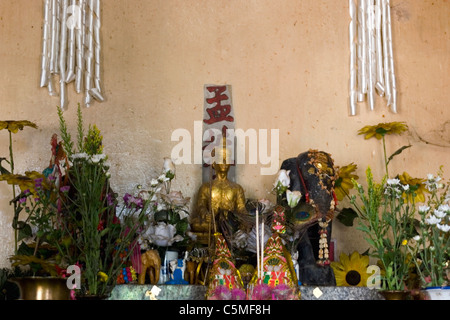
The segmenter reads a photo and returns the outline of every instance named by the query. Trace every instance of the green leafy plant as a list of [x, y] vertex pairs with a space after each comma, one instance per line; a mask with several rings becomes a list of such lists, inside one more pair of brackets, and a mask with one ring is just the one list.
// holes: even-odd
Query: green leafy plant
[[[381, 184], [377, 184], [374, 180], [370, 167], [366, 170], [367, 180], [367, 192], [361, 184], [354, 182], [358, 197], [363, 206], [358, 210], [358, 225], [357, 229], [362, 231], [365, 235], [365, 239], [371, 248], [368, 254], [380, 260], [385, 272], [382, 283], [383, 289], [394, 290], [403, 290], [405, 283], [409, 276], [410, 270], [412, 266], [411, 256], [407, 249], [408, 239], [413, 236], [415, 232], [414, 225], [414, 218], [415, 208], [414, 203], [409, 203], [409, 197], [403, 197], [403, 194], [408, 194], [414, 192], [409, 185], [402, 185], [398, 179], [388, 179], [384, 178]], [[356, 205], [356, 196], [352, 196], [352, 204]]]
[[425, 205], [419, 206], [418, 210], [420, 217], [420, 221], [418, 229], [418, 234], [409, 241], [408, 245], [421, 280], [421, 287], [441, 287], [449, 284], [450, 260], [450, 193], [449, 191], [450, 185], [444, 181], [442, 177], [443, 173], [441, 168], [437, 175], [428, 174], [425, 184], [430, 194]]
[[77, 264], [81, 266], [82, 278], [81, 288], [76, 288], [79, 295], [108, 295], [114, 286], [122, 266], [122, 261], [132, 253], [137, 242], [137, 233], [143, 226], [150, 201], [145, 200], [130, 202], [125, 205], [120, 204], [117, 196], [110, 187], [107, 157], [103, 152], [102, 137], [98, 128], [94, 125], [89, 127], [88, 132], [84, 135], [83, 121], [80, 106], [78, 106], [77, 144], [78, 150], [73, 149], [74, 144], [62, 113], [58, 108], [61, 134], [66, 151], [71, 161], [71, 166], [65, 168], [69, 183], [62, 198], [63, 205], [60, 212], [60, 226], [53, 237], [63, 240], [56, 244], [62, 257], [70, 264]]

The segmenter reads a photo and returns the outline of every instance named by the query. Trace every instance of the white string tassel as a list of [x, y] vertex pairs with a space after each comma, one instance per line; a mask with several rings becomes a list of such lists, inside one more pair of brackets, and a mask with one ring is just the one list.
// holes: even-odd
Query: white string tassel
[[375, 16], [374, 17], [376, 36], [376, 83], [375, 87], [377, 92], [380, 96], [383, 96], [385, 91], [384, 86], [383, 62], [383, 55], [381, 35], [381, 0], [377, 0], [374, 8], [374, 12]]
[[44, 87], [48, 85], [50, 75], [49, 64], [50, 54], [51, 32], [51, 24], [50, 20], [51, 12], [51, 4], [50, 0], [45, 0], [44, 9], [43, 35], [42, 42], [41, 65], [41, 70], [40, 87]]
[[387, 15], [386, 9], [387, 11], [386, 4], [386, 0], [382, 0], [382, 27], [383, 49], [383, 54], [384, 76], [384, 80], [385, 86], [384, 84], [385, 94], [385, 98], [388, 102], [389, 101], [391, 96], [391, 91], [389, 71], [389, 57], [388, 52], [387, 29], [387, 18], [386, 13]]
[[391, 94], [390, 99], [388, 102], [388, 106], [392, 106], [391, 107], [392, 112], [397, 113], [397, 97], [396, 80], [395, 78], [393, 53], [392, 40], [391, 18], [390, 9], [390, 0], [387, 0], [386, 5], [387, 32], [388, 53], [389, 59], [389, 66], [391, 85]]
[[70, 5], [67, 9], [67, 14], [71, 14], [71, 16], [67, 18], [68, 35], [67, 64], [66, 78], [65, 79], [66, 83], [72, 82], [75, 78], [75, 51], [76, 47], [75, 38], [75, 30], [80, 27], [80, 23], [81, 13], [78, 6], [76, 4], [76, 0], [71, 0]]
[[85, 23], [85, 0], [79, 0], [79, 6], [78, 10], [80, 10], [80, 23], [79, 28], [77, 28], [75, 33], [76, 43], [76, 56], [75, 89], [77, 93], [81, 93], [83, 85], [84, 55], [84, 45]]
[[349, 33], [350, 55], [350, 79], [349, 86], [350, 102], [349, 100], [350, 108], [350, 115], [356, 115], [357, 93], [357, 78], [356, 61], [357, 57], [356, 46], [356, 30], [357, 32], [356, 23], [356, 10], [354, 0], [349, 0], [349, 10], [351, 21], [349, 27]]
[[95, 0], [93, 11], [94, 17], [93, 21], [94, 25], [93, 24], [94, 46], [94, 70], [93, 81], [94, 79], [93, 88], [89, 92], [96, 100], [100, 101], [104, 101], [104, 98], [101, 93], [101, 55], [100, 32], [100, 28], [101, 24], [100, 15], [100, 0]]
[[87, 25], [86, 30], [86, 39], [85, 62], [85, 75], [84, 77], [85, 81], [84, 85], [85, 93], [85, 100], [84, 100], [86, 107], [90, 107], [92, 101], [92, 97], [89, 91], [92, 89], [93, 75], [93, 70], [94, 62], [93, 64], [94, 52], [93, 53], [94, 42], [93, 27], [94, 15], [93, 10], [94, 0], [89, 0], [89, 4], [87, 5], [86, 12], [87, 13], [86, 20]]
[[100, 29], [101, 25], [100, 16], [101, 7], [100, 0], [44, 0], [44, 13], [42, 39], [40, 87], [47, 86], [50, 96], [57, 96], [58, 92], [55, 89], [53, 76], [59, 73], [60, 107], [66, 109], [68, 100], [67, 91], [67, 84], [73, 81], [75, 82], [75, 89], [77, 93], [85, 92], [85, 104], [88, 108], [94, 98], [99, 101], [104, 101], [101, 91], [101, 58]]
[[374, 77], [376, 69], [375, 60], [375, 46], [374, 23], [374, 9], [373, 0], [369, 0], [366, 7], [368, 20], [367, 23], [367, 33], [368, 37], [367, 41], [368, 45], [368, 88], [367, 90], [369, 107], [371, 111], [373, 111], [375, 102], [374, 95], [374, 83], [375, 77]]
[[358, 0], [358, 23], [359, 21], [358, 28], [358, 102], [361, 102], [365, 100], [365, 95], [367, 92], [367, 56], [366, 29], [366, 19], [365, 0]]
[[67, 94], [66, 81], [65, 83], [66, 77], [66, 65], [67, 43], [67, 14], [68, 0], [62, 0], [61, 9], [61, 37], [59, 59], [60, 85], [60, 109], [65, 110], [67, 106]]

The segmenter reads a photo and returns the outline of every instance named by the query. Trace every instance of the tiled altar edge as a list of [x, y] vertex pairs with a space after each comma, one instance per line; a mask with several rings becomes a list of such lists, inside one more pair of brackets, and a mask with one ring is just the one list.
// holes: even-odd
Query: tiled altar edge
[[[382, 300], [384, 299], [376, 290], [365, 287], [345, 287], [323, 286], [300, 286], [301, 300]], [[161, 290], [157, 297], [158, 300], [205, 300], [206, 287], [199, 285], [156, 285]], [[149, 293], [154, 286], [150, 284], [141, 285], [137, 284], [125, 284], [115, 286], [109, 299], [112, 300], [150, 300]]]

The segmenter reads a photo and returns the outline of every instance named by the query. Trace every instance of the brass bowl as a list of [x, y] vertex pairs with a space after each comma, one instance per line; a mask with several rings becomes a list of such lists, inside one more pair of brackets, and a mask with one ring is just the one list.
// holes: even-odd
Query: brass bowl
[[9, 280], [18, 285], [21, 293], [20, 298], [22, 300], [70, 300], [70, 291], [65, 283], [67, 279], [56, 277], [24, 277], [20, 278], [13, 278]]

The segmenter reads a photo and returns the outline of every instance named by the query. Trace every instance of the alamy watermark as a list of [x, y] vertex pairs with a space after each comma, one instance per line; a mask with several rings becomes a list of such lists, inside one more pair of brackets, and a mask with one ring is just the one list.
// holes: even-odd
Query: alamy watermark
[[171, 157], [176, 165], [183, 164], [201, 164], [205, 163], [210, 165], [214, 162], [218, 163], [222, 163], [223, 161], [218, 152], [214, 152], [218, 148], [222, 148], [222, 139], [226, 137], [227, 161], [234, 164], [259, 164], [265, 166], [260, 168], [260, 175], [273, 175], [277, 173], [279, 169], [279, 129], [270, 129], [270, 143], [269, 140], [269, 129], [263, 129], [256, 130], [251, 128], [244, 131], [243, 129], [227, 129], [225, 135], [221, 130], [215, 129], [208, 129], [202, 132], [202, 121], [194, 121], [194, 125], [193, 136], [189, 130], [182, 128], [177, 129], [172, 132], [171, 139], [172, 142], [179, 142], [172, 148]]

